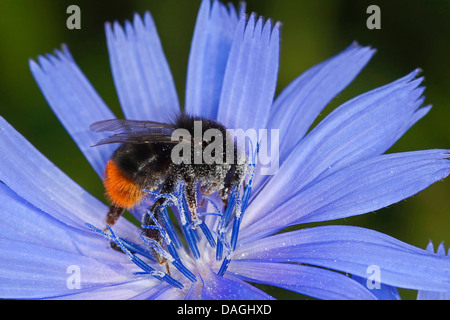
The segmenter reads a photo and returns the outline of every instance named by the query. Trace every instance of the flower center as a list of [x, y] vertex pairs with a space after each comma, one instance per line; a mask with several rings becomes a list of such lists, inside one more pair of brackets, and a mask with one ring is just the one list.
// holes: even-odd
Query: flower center
[[[210, 197], [202, 197], [212, 205], [215, 212], [197, 213], [194, 219], [188, 207], [184, 192], [185, 184], [182, 180], [179, 184], [175, 193], [163, 194], [148, 190], [143, 191], [154, 196], [156, 201], [161, 198], [165, 200], [158, 210], [161, 220], [156, 219], [151, 211], [147, 210], [142, 219], [141, 230], [155, 229], [162, 236], [162, 244], [149, 237], [145, 236], [145, 231], [141, 235], [142, 244], [136, 244], [116, 236], [113, 230], [107, 226], [109, 232], [101, 230], [90, 224], [86, 224], [89, 228], [107, 238], [112, 243], [116, 244], [142, 271], [136, 274], [149, 275], [180, 289], [184, 287], [181, 281], [185, 278], [192, 282], [196, 282], [198, 277], [189, 269], [197, 269], [195, 261], [202, 259], [206, 261], [201, 252], [211, 255], [215, 251], [215, 262], [221, 266], [216, 274], [223, 276], [231, 261], [232, 255], [236, 247], [241, 222], [250, 198], [255, 165], [253, 160], [250, 172], [250, 177], [246, 186], [242, 189], [238, 186], [231, 190], [227, 204], [222, 212], [217, 204]], [[145, 262], [142, 258], [156, 263], [154, 253], [164, 258], [166, 262], [177, 269], [182, 276], [173, 275], [167, 264], [166, 272], [156, 270], [149, 262]], [[177, 232], [169, 216], [168, 207], [176, 208], [179, 214], [178, 219], [181, 232]], [[202, 218], [206, 219], [206, 216], [212, 216], [210, 225], [212, 230]], [[208, 250], [199, 250], [199, 245], [209, 246]], [[190, 254], [186, 252], [186, 246], [189, 250]]]

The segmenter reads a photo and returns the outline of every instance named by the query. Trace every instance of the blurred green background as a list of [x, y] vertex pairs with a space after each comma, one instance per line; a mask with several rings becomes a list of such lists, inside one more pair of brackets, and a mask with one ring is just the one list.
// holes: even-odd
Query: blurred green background
[[[190, 44], [200, 0], [129, 0], [125, 1], [51, 0], [0, 0], [0, 115], [6, 119], [44, 154], [84, 188], [104, 201], [102, 184], [48, 106], [29, 71], [28, 60], [58, 48], [64, 43], [68, 45], [75, 60], [104, 100], [117, 115], [121, 115], [110, 71], [103, 23], [109, 21], [131, 19], [134, 12], [143, 13], [148, 10], [152, 13], [178, 90], [180, 101], [184, 100], [185, 77]], [[350, 98], [403, 76], [419, 66], [424, 71], [426, 103], [434, 106], [430, 113], [410, 130], [389, 152], [450, 147], [450, 74], [448, 61], [450, 54], [450, 4], [449, 0], [392, 1], [332, 0], [308, 1], [295, 0], [289, 1], [247, 0], [247, 11], [254, 11], [263, 16], [283, 22], [278, 92], [306, 69], [343, 50], [354, 40], [363, 45], [370, 45], [378, 50], [369, 64], [349, 87], [331, 102], [320, 117]], [[436, 245], [441, 241], [450, 246], [450, 179], [434, 185], [411, 198], [374, 213], [333, 222], [366, 227], [386, 233], [413, 245], [424, 248], [431, 239]], [[66, 7], [76, 3], [81, 9], [81, 30], [66, 29]], [[381, 10], [381, 30], [369, 30], [366, 26], [367, 6], [377, 4]], [[299, 296], [276, 290], [269, 291], [278, 298], [299, 298]], [[413, 292], [404, 292], [404, 298], [415, 298]], [[232, 1], [236, 6], [240, 1]]]

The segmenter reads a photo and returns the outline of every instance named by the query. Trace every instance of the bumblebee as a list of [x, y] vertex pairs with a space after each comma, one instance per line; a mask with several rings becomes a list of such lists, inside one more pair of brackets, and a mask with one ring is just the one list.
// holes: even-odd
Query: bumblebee
[[[194, 226], [198, 223], [197, 210], [197, 187], [206, 196], [218, 191], [226, 207], [228, 195], [233, 188], [239, 188], [245, 176], [247, 164], [240, 159], [236, 144], [233, 138], [228, 137], [225, 126], [216, 121], [182, 113], [169, 123], [147, 121], [116, 119], [105, 120], [93, 123], [89, 128], [94, 132], [114, 132], [111, 136], [99, 141], [95, 146], [113, 143], [121, 143], [115, 151], [106, 165], [104, 180], [105, 193], [111, 205], [106, 217], [106, 224], [112, 227], [125, 210], [137, 207], [148, 194], [145, 190], [157, 190], [161, 194], [167, 194], [174, 193], [179, 182], [184, 181], [185, 185], [185, 198], [189, 208]], [[210, 129], [214, 129], [224, 137], [223, 141], [229, 147], [213, 149], [214, 158], [220, 160], [213, 163], [198, 162], [196, 157], [207, 150], [211, 151], [212, 143], [218, 143], [205, 133]], [[160, 208], [164, 202], [164, 198], [160, 198], [149, 208], [154, 218], [160, 225], [164, 225], [160, 215]], [[156, 241], [163, 247], [163, 237], [157, 229], [149, 228], [143, 230], [146, 236]], [[190, 149], [181, 158], [185, 161], [174, 160], [174, 151], [182, 142]], [[167, 263], [164, 258], [154, 252], [159, 264]], [[148, 216], [147, 220], [142, 222], [143, 225], [156, 225]], [[173, 134], [178, 130], [188, 133], [181, 137]], [[232, 150], [233, 155], [229, 158], [227, 151]], [[199, 132], [198, 123], [202, 124]]]

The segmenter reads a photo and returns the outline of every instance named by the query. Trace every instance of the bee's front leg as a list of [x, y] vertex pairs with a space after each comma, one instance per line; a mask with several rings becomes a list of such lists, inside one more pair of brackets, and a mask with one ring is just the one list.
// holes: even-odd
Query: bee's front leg
[[193, 228], [194, 228], [203, 222], [198, 218], [197, 211], [197, 198], [196, 185], [192, 182], [190, 182], [186, 181], [185, 195], [188, 206], [191, 213], [191, 217], [193, 224]]

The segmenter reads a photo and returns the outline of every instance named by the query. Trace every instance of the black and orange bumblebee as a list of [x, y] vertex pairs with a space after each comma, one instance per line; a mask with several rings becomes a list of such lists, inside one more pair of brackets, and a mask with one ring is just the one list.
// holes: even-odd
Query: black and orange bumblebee
[[[247, 163], [238, 158], [239, 154], [234, 139], [226, 138], [224, 142], [232, 144], [233, 154], [231, 164], [224, 150], [231, 150], [222, 147], [223, 154], [219, 163], [196, 163], [194, 157], [196, 152], [203, 151], [214, 141], [209, 138], [195, 139], [195, 121], [201, 121], [201, 138], [208, 129], [217, 129], [223, 137], [227, 137], [226, 127], [215, 121], [182, 113], [169, 123], [120, 119], [105, 120], [93, 123], [89, 128], [94, 132], [114, 132], [111, 136], [99, 141], [95, 146], [112, 143], [121, 143], [107, 162], [103, 181], [106, 195], [111, 205], [106, 217], [106, 224], [112, 227], [125, 210], [138, 206], [148, 194], [145, 190], [156, 190], [161, 194], [167, 194], [174, 193], [179, 181], [185, 181], [185, 198], [193, 219], [197, 217], [197, 189], [199, 186], [202, 194], [209, 195], [217, 191], [225, 204], [231, 190], [240, 186], [246, 173]], [[191, 150], [190, 161], [179, 162], [172, 159], [172, 151], [176, 144], [189, 142]], [[165, 199], [159, 198], [149, 209], [156, 220], [163, 226], [159, 211]], [[148, 228], [143, 231], [145, 235], [163, 245], [162, 234], [156, 229]], [[181, 139], [173, 139], [173, 134], [176, 129], [185, 129], [190, 135], [192, 141], [181, 141]], [[166, 262], [164, 258], [154, 252], [157, 260], [162, 264]], [[142, 225], [155, 225], [147, 216], [147, 221], [143, 221]]]

